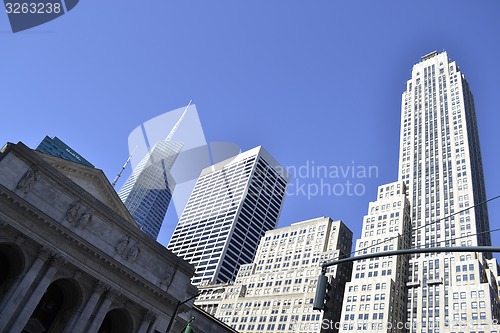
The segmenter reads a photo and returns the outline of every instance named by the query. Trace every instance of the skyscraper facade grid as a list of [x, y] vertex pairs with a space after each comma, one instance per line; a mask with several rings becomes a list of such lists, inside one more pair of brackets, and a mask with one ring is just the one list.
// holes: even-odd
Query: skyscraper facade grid
[[287, 174], [274, 158], [261, 147], [257, 147], [204, 169], [199, 177], [167, 247], [174, 253], [195, 266], [196, 274], [192, 280], [193, 284], [234, 281], [240, 265], [252, 262], [260, 239], [265, 232], [276, 227], [285, 195], [288, 178]]
[[[412, 247], [491, 245], [488, 216], [486, 205], [482, 204], [486, 199], [477, 123], [473, 97], [468, 83], [457, 64], [449, 58], [446, 52], [433, 52], [426, 55], [413, 67], [411, 79], [407, 81], [406, 89], [402, 96], [402, 107], [399, 166], [399, 179], [405, 181], [412, 210]], [[411, 324], [410, 331], [426, 333], [461, 332], [460, 325], [467, 325], [467, 332], [476, 331], [469, 328], [471, 324], [484, 326], [477, 331], [490, 331], [491, 324], [499, 318], [499, 306], [496, 262], [489, 254], [471, 253], [434, 253], [430, 254], [413, 255], [410, 260], [407, 317]]]
[[175, 141], [160, 141], [152, 148], [133, 171], [120, 190], [118, 194], [120, 198], [124, 203], [141, 230], [151, 237], [155, 239], [157, 238], [167, 210], [170, 202], [175, 184], [170, 172], [178, 156], [182, 149], [183, 144]]
[[[286, 227], [268, 231], [261, 240], [253, 263], [241, 266], [234, 284], [225, 288], [222, 298], [218, 303], [215, 316], [241, 333], [251, 333], [255, 332], [270, 333], [274, 332], [287, 333], [299, 332], [303, 333], [336, 332], [335, 323], [339, 321], [345, 283], [350, 278], [352, 265], [346, 264], [328, 268], [326, 274], [331, 285], [326, 311], [322, 312], [313, 311], [312, 304], [316, 289], [317, 278], [321, 271], [320, 262], [348, 256], [352, 245], [352, 233], [342, 221], [333, 221], [328, 217], [321, 217], [299, 222]], [[204, 309], [210, 302], [203, 298], [194, 303]]]
[[[347, 283], [342, 308], [341, 323], [338, 330], [343, 333], [355, 331], [386, 332], [403, 332], [406, 321], [408, 261], [408, 256], [392, 256], [358, 261], [354, 263], [351, 281]], [[356, 255], [384, 252], [409, 248], [411, 231], [410, 208], [409, 202], [406, 196], [406, 188], [402, 180], [394, 183], [379, 186], [376, 201], [369, 204], [368, 214], [364, 218], [361, 238], [356, 241]]]

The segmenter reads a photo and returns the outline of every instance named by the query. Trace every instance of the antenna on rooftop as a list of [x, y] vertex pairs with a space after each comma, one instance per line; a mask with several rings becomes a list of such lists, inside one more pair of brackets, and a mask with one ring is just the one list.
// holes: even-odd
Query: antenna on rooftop
[[172, 139], [175, 134], [175, 133], [186, 114], [188, 109], [191, 104], [192, 100], [190, 100], [188, 104], [184, 110], [181, 116], [177, 122], [173, 127], [168, 135], [165, 140], [165, 141], [169, 141]]
[[137, 146], [136, 146], [122, 167], [122, 168], [118, 174], [115, 178], [112, 183], [113, 188], [114, 187], [121, 176], [121, 175], [125, 169], [129, 162], [132, 156], [135, 152], [137, 148]]

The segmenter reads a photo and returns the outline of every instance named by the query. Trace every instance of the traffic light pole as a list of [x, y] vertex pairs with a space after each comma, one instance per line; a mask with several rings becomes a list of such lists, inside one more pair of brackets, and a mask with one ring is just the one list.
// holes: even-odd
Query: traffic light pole
[[324, 306], [324, 300], [328, 283], [326, 275], [326, 268], [344, 263], [357, 261], [367, 259], [382, 257], [413, 254], [424, 253], [464, 252], [500, 252], [500, 247], [484, 246], [461, 246], [459, 247], [439, 247], [429, 248], [407, 249], [398, 250], [383, 252], [367, 254], [325, 262], [321, 264], [322, 271], [318, 278], [316, 293], [313, 305], [313, 310], [322, 310]]

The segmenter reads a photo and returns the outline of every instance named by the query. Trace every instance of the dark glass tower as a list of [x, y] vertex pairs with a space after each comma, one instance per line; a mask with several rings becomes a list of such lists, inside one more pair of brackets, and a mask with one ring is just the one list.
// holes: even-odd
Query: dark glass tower
[[79, 163], [86, 166], [95, 167], [79, 154], [57, 137], [51, 138], [47, 135], [35, 150], [37, 151], [64, 159], [74, 162]]

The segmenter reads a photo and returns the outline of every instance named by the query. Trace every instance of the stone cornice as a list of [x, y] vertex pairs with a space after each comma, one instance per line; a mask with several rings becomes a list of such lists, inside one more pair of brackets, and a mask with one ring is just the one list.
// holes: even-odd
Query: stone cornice
[[[18, 213], [36, 223], [41, 222], [46, 232], [56, 233], [65, 240], [76, 246], [77, 251], [65, 250], [66, 260], [83, 271], [87, 272], [92, 276], [112, 286], [138, 304], [142, 304], [142, 300], [128, 290], [124, 290], [115, 280], [95, 269], [95, 260], [93, 265], [87, 265], [77, 254], [85, 257], [90, 255], [95, 258], [104, 266], [115, 271], [117, 275], [128, 278], [133, 284], [138, 284], [151, 293], [157, 296], [150, 299], [155, 299], [159, 296], [164, 300], [175, 303], [177, 300], [154, 284], [145, 279], [117, 261], [68, 229], [64, 226], [54, 221], [36, 208], [11, 192], [0, 185], [0, 205], [5, 207], [8, 205]], [[58, 250], [58, 247], [53, 244], [48, 244], [40, 228], [32, 228], [16, 221], [16, 225], [11, 225], [20, 232], [42, 245], [53, 250]], [[63, 245], [62, 241], [56, 245]], [[159, 306], [158, 311], [163, 307]]]
[[180, 269], [187, 274], [192, 275], [194, 271], [194, 267], [182, 259], [176, 256], [169, 250], [146, 235], [137, 228], [133, 226], [119, 214], [115, 212], [109, 207], [94, 197], [84, 189], [60, 172], [56, 171], [55, 168], [45, 161], [35, 152], [21, 142], [17, 144], [8, 144], [3, 154], [0, 154], [0, 160], [9, 153], [13, 153], [20, 158], [31, 167], [39, 170], [46, 180], [50, 179], [55, 184], [59, 186], [63, 186], [65, 191], [81, 201], [88, 206], [93, 207], [97, 214], [101, 216], [107, 221], [113, 221], [118, 228], [122, 228], [123, 234], [130, 234], [151, 252], [169, 259], [171, 265]]
[[[23, 234], [38, 243], [60, 251], [66, 254], [67, 260], [82, 271], [87, 271], [91, 276], [115, 286], [116, 290], [138, 304], [142, 304], [145, 299], [149, 299], [158, 312], [168, 312], [166, 303], [176, 304], [177, 300], [173, 295], [178, 295], [179, 291], [175, 289], [173, 294], [165, 290], [160, 281], [152, 282], [130, 268], [135, 263], [117, 260], [114, 252], [109, 254], [87, 240], [84, 232], [76, 232], [66, 223], [59, 222], [57, 217], [52, 217], [32, 204], [34, 197], [30, 195], [21, 197], [22, 193], [17, 193], [0, 183], [0, 206], [3, 206], [2, 212], [9, 224]], [[193, 275], [194, 267], [178, 257], [161, 245], [148, 237], [137, 228], [129, 223], [119, 214], [114, 211], [61, 172], [42, 159], [37, 153], [20, 143], [16, 145], [9, 144], [0, 154], [0, 166], [5, 156], [10, 155], [26, 164], [31, 170], [35, 170], [38, 183], [42, 182], [68, 197], [73, 198], [93, 211], [103, 223], [107, 223], [119, 234], [132, 236], [137, 244], [141, 244], [141, 251], [146, 251], [151, 259], [160, 261], [150, 264], [170, 267], [174, 267], [187, 278]], [[196, 293], [196, 288], [188, 283], [186, 287], [187, 295]], [[134, 295], [131, 290], [126, 290], [128, 284], [131, 288], [134, 284], [139, 287]], [[51, 239], [61, 241], [56, 244], [46, 242]], [[21, 218], [12, 218], [19, 214]], [[165, 277], [155, 275], [161, 279]]]

